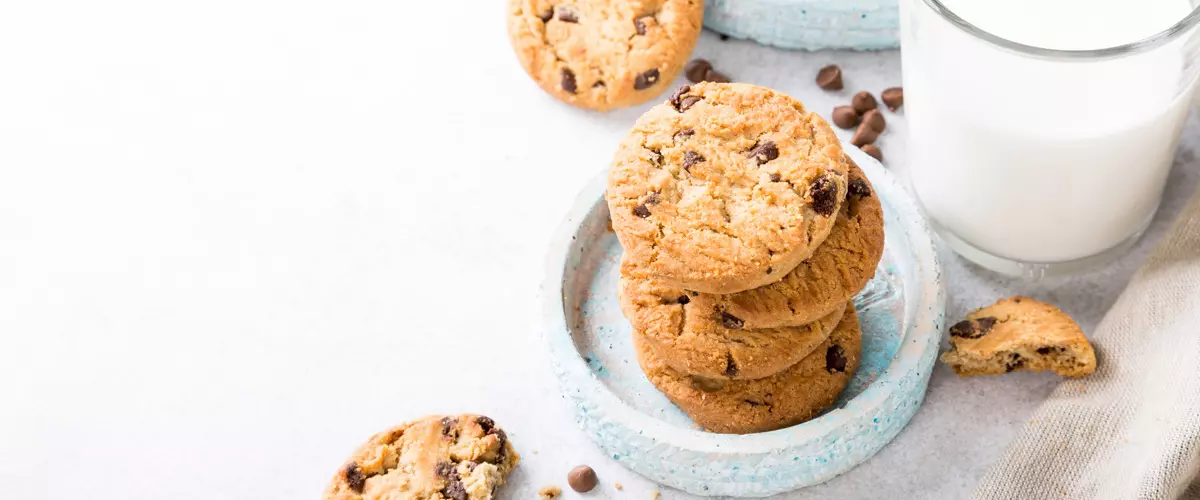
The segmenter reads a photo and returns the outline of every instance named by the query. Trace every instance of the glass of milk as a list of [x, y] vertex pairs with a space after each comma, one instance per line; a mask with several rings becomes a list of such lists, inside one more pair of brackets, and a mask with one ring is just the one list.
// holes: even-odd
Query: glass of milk
[[900, 0], [905, 111], [911, 131], [909, 176], [918, 198], [941, 237], [962, 256], [994, 271], [1033, 278], [1068, 273], [1101, 264], [1123, 253], [1139, 238], [1156, 212], [1190, 104], [1200, 61], [1200, 13], [1191, 0]]

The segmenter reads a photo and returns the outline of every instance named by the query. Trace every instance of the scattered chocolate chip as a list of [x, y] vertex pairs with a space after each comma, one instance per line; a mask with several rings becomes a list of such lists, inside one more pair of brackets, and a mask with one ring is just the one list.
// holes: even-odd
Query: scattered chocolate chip
[[730, 36], [726, 34], [721, 34], [720, 33], [719, 38], [721, 41], [728, 41], [730, 38]]
[[685, 65], [684, 72], [686, 78], [693, 83], [699, 83], [706, 80], [706, 75], [712, 68], [711, 63], [705, 59], [698, 58], [690, 61]]
[[361, 494], [365, 486], [366, 477], [363, 474], [360, 468], [356, 462], [350, 462], [345, 468], [344, 473], [344, 477], [349, 487], [354, 491]]
[[686, 305], [686, 304], [690, 303], [690, 298], [686, 295], [682, 295], [678, 297], [677, 302], [682, 305]]
[[683, 85], [677, 89], [672, 95], [669, 100], [671, 104], [677, 111], [682, 113], [686, 111], [697, 102], [698, 102], [702, 99], [697, 96], [689, 96], [685, 95], [692, 89], [687, 85]]
[[902, 107], [904, 102], [904, 95], [902, 87], [892, 87], [884, 90], [881, 94], [881, 99], [890, 111], [895, 111]]
[[676, 132], [673, 136], [674, 141], [678, 142], [686, 139], [694, 134], [694, 129], [688, 128]]
[[767, 403], [755, 401], [748, 399], [744, 399], [743, 401], [748, 404], [752, 407], [765, 406], [766, 404]]
[[703, 392], [716, 392], [722, 390], [725, 385], [725, 381], [717, 379], [712, 379], [696, 376], [690, 376], [693, 387]]
[[504, 441], [501, 441], [495, 460], [495, 461], [491, 463], [500, 464], [504, 462], [506, 458], [507, 454], [507, 449], [504, 445]]
[[447, 436], [451, 436], [454, 429], [457, 423], [457, 419], [450, 417], [443, 417], [441, 421], [443, 435]]
[[481, 428], [486, 435], [495, 425], [494, 421], [490, 418], [485, 416], [479, 416], [476, 420], [477, 423]]
[[877, 108], [877, 102], [874, 96], [868, 92], [862, 91], [855, 94], [852, 99], [851, 105], [859, 114], [865, 114], [866, 112]]
[[597, 80], [599, 81], [594, 82], [592, 86], [592, 88], [598, 88], [605, 87], [606, 83], [602, 80]]
[[682, 166], [684, 170], [690, 170], [691, 167], [706, 160], [703, 156], [698, 153], [690, 150], [685, 152], [683, 161]]
[[704, 81], [720, 83], [730, 83], [731, 81], [730, 77], [714, 69], [709, 69], [705, 74], [703, 79]]
[[863, 124], [881, 133], [886, 129], [886, 121], [881, 112], [877, 109], [872, 109], [864, 114], [862, 117]]
[[871, 189], [867, 182], [860, 178], [856, 178], [849, 183], [848, 192], [851, 195], [863, 197], [869, 197], [871, 194]]
[[547, 23], [552, 19], [554, 15], [554, 11], [552, 7], [548, 8], [540, 13], [539, 16], [543, 23]]
[[1037, 353], [1041, 355], [1047, 355], [1052, 351], [1052, 347], [1041, 347], [1036, 350]]
[[769, 266], [766, 270], [766, 274], [769, 275], [773, 272], [773, 267]]
[[453, 475], [458, 475], [454, 464], [446, 461], [442, 461], [437, 463], [435, 467], [435, 472], [437, 476], [444, 478], [449, 478]]
[[859, 124], [861, 117], [857, 111], [856, 112], [852, 106], [838, 106], [833, 109], [832, 118], [835, 125], [844, 129], [849, 129], [854, 127]]
[[507, 440], [507, 436], [505, 431], [501, 428], [495, 427], [487, 432], [488, 435], [496, 435], [501, 446], [502, 447]]
[[649, 88], [658, 82], [660, 75], [658, 69], [650, 69], [640, 74], [635, 78], [634, 87], [635, 90], [643, 90]]
[[570, 470], [568, 474], [568, 484], [575, 492], [584, 493], [591, 491], [598, 483], [598, 479], [595, 472], [591, 467], [584, 465], [579, 465]]
[[576, 92], [577, 88], [575, 76], [572, 70], [563, 67], [561, 74], [561, 80], [560, 85], [563, 90], [572, 94]]
[[843, 372], [846, 370], [847, 362], [844, 349], [838, 344], [832, 344], [827, 350], [825, 358], [826, 362], [826, 370], [832, 373]]
[[867, 144], [860, 148], [863, 152], [881, 162], [883, 161], [883, 154], [881, 149], [877, 145], [873, 144]]
[[838, 185], [827, 176], [822, 176], [814, 181], [810, 188], [810, 195], [812, 199], [812, 207], [815, 212], [824, 216], [830, 216], [835, 212], [838, 202]]
[[781, 175], [778, 173], [772, 173], [771, 172], [770, 177], [771, 182], [780, 182], [781, 180]]
[[557, 11], [557, 16], [558, 20], [565, 22], [572, 23], [576, 23], [579, 21], [578, 17], [575, 12], [568, 8], [564, 6], [560, 6]]
[[645, 198], [644, 204], [649, 205], [656, 204], [660, 202], [659, 194], [656, 192], [652, 192]]
[[1018, 368], [1022, 367], [1025, 361], [1019, 354], [1014, 352], [1015, 353], [1010, 353], [1007, 361], [1005, 366], [1006, 372], [1011, 372]]
[[650, 216], [651, 212], [645, 204], [637, 205], [633, 210], [633, 214], [640, 218], [646, 218]]
[[724, 372], [726, 376], [731, 377], [736, 376], [738, 372], [738, 368], [736, 364], [734, 359], [730, 353], [727, 353], [726, 357], [727, 365]]
[[653, 16], [644, 16], [638, 18], [634, 20], [634, 23], [637, 35], [646, 35], [646, 27], [645, 20], [648, 19], [653, 18]]
[[1013, 298], [1013, 300], [1014, 303], [1020, 303], [1022, 302], [1022, 298], [1018, 297]]
[[981, 334], [985, 334], [989, 332], [994, 326], [997, 322], [997, 318], [988, 316], [988, 317], [979, 318], [975, 320], [978, 325]]
[[816, 82], [819, 87], [824, 90], [841, 90], [844, 88], [841, 69], [836, 65], [829, 65], [820, 69], [816, 78]]
[[442, 491], [442, 495], [447, 498], [455, 500], [467, 500], [467, 493], [465, 489], [465, 486], [460, 479], [454, 479], [448, 483], [446, 487]]
[[861, 123], [857, 128], [852, 138], [851, 143], [856, 146], [862, 147], [868, 144], [873, 144], [878, 139], [879, 133], [865, 123]]
[[729, 312], [721, 311], [721, 320], [722, 324], [725, 328], [735, 330], [744, 328], [744, 320], [728, 313]]
[[973, 322], [969, 320], [963, 320], [950, 327], [949, 334], [952, 336], [969, 339], [976, 339], [982, 337], [983, 334], [978, 332]]
[[758, 166], [778, 158], [779, 156], [779, 151], [774, 141], [763, 141], [757, 144], [749, 151], [748, 156], [754, 158]]

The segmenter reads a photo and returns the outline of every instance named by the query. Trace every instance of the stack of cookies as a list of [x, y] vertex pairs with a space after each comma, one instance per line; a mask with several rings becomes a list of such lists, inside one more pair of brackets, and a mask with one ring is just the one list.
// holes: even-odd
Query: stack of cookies
[[625, 251], [621, 267], [620, 296], [622, 311], [632, 324], [638, 361], [650, 381], [702, 427], [717, 433], [751, 433], [781, 428], [808, 420], [833, 403], [851, 378], [860, 358], [861, 332], [851, 298], [869, 282], [881, 257], [884, 239], [881, 205], [865, 175], [849, 160], [828, 124], [793, 98], [770, 89], [746, 84], [703, 83], [679, 88], [668, 101], [643, 114], [618, 149], [608, 181], [607, 198], [614, 228]]

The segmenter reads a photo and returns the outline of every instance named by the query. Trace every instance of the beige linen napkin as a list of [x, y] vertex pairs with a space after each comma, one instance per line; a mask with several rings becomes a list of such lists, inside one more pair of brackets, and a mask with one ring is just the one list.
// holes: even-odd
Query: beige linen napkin
[[1094, 375], [1080, 380], [1066, 380], [1055, 389], [998, 462], [987, 472], [973, 498], [981, 500], [1010, 499], [1149, 499], [1200, 498], [1200, 483], [1189, 487], [1200, 469], [1200, 196], [1199, 192], [1127, 287], [1091, 337], [1100, 362]]

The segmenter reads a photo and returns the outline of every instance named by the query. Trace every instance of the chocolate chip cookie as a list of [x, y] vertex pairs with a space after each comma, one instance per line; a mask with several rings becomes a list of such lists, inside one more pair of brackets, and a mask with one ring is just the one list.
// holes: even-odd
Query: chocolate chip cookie
[[751, 329], [745, 327], [744, 319], [720, 308], [694, 307], [691, 301], [698, 296], [692, 292], [670, 286], [648, 277], [628, 261], [623, 261], [619, 283], [619, 297], [622, 310], [634, 329], [665, 363], [682, 373], [716, 379], [755, 379], [773, 375], [800, 361], [826, 340], [842, 316], [845, 302], [836, 310], [808, 324], [788, 327]]
[[696, 43], [702, 26], [703, 0], [509, 0], [508, 29], [511, 43], [524, 69], [542, 89], [564, 102], [585, 108], [604, 110], [643, 103], [660, 95], [679, 74]]
[[503, 430], [489, 417], [472, 415], [430, 416], [389, 429], [373, 436], [352, 455], [350, 459], [335, 475], [323, 496], [324, 500], [371, 500], [378, 499], [401, 500], [489, 500], [520, 459]]
[[1085, 376], [1094, 372], [1097, 363], [1094, 350], [1075, 321], [1055, 306], [1025, 297], [1012, 297], [975, 311], [949, 329], [951, 349], [940, 358], [962, 377], [987, 374], [1001, 374], [1019, 370], [1042, 371], [1050, 370], [1067, 377]]
[[814, 253], [831, 231], [847, 191], [849, 166], [837, 138], [824, 120], [787, 95], [762, 87], [746, 84], [703, 83], [679, 88], [668, 101], [645, 112], [619, 146], [608, 179], [607, 199], [613, 226], [629, 260], [654, 277], [671, 286], [699, 292], [724, 294], [744, 291], [777, 281]]
[[701, 293], [692, 297], [685, 307], [702, 311], [718, 309], [740, 318], [748, 329], [774, 328], [807, 324], [840, 308], [866, 285], [873, 276], [884, 249], [884, 231], [882, 206], [869, 181], [859, 167], [850, 162], [848, 195], [831, 232], [814, 254], [777, 282], [757, 288], [733, 294], [723, 295]]
[[698, 424], [711, 432], [743, 434], [768, 431], [794, 425], [811, 419], [834, 402], [852, 377], [858, 365], [861, 351], [861, 330], [853, 305], [848, 305], [836, 329], [814, 352], [795, 365], [771, 377], [753, 380], [735, 381], [715, 380], [686, 375], [670, 367], [650, 347], [643, 337], [635, 336], [635, 347], [640, 365], [650, 381]]

